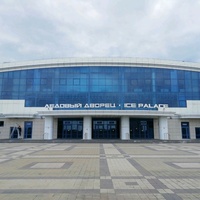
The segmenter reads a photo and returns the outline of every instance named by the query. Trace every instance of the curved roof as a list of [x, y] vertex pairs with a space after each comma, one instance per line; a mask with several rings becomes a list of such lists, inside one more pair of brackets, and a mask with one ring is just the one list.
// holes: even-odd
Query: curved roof
[[87, 57], [85, 58], [65, 58], [59, 59], [37, 60], [32, 61], [14, 62], [7, 62], [0, 64], [0, 72], [11, 71], [29, 69], [43, 68], [60, 67], [71, 67], [92, 66], [100, 66], [104, 67], [109, 66], [118, 66], [123, 67], [121, 66], [138, 67], [145, 67], [166, 68], [183, 70], [196, 71], [200, 71], [200, 63], [196, 63], [180, 61], [162, 60], [157, 59], [141, 58], [120, 58], [115, 57], [101, 58], [91, 58]]

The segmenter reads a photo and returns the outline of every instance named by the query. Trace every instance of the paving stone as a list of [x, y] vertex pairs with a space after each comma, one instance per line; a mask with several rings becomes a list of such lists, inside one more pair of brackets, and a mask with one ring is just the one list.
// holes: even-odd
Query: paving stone
[[199, 144], [195, 143], [172, 143], [166, 144], [152, 143], [90, 143], [86, 144], [78, 143], [68, 144], [60, 143], [22, 143], [1, 143], [0, 152], [0, 200], [14, 200], [18, 199], [23, 200], [33, 200], [46, 199], [50, 200], [107, 199], [160, 199], [162, 200], [167, 199], [172, 200], [187, 199], [200, 199], [200, 179], [199, 168], [200, 158], [199, 154], [200, 150]]
[[199, 169], [200, 167], [200, 163], [172, 163], [182, 168], [194, 168]]
[[60, 168], [66, 163], [38, 163], [34, 165], [30, 168], [39, 169], [51, 169]]
[[103, 189], [113, 189], [113, 183], [111, 179], [100, 179], [100, 188]]

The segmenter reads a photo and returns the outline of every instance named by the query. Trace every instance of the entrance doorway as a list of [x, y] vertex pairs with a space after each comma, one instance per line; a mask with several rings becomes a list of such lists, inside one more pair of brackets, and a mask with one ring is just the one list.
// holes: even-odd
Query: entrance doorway
[[131, 120], [130, 118], [130, 138], [133, 139], [153, 139], [154, 137], [153, 120], [154, 119], [136, 119], [132, 118]]
[[10, 127], [10, 138], [13, 139], [17, 139], [21, 138], [21, 132], [22, 134], [21, 130], [21, 126], [19, 124], [15, 124], [15, 126], [14, 127]]
[[10, 138], [12, 139], [16, 139], [20, 136], [19, 135], [18, 127], [10, 127]]
[[31, 139], [32, 137], [32, 121], [25, 121], [24, 124], [24, 139], [29, 139], [27, 138]]
[[83, 119], [58, 119], [58, 138], [67, 139], [82, 139], [83, 137]]
[[181, 122], [182, 134], [182, 139], [190, 139], [189, 123], [190, 122]]
[[93, 119], [93, 125], [92, 138], [95, 139], [118, 139], [120, 138], [119, 133], [119, 119], [109, 119], [103, 118], [105, 119]]

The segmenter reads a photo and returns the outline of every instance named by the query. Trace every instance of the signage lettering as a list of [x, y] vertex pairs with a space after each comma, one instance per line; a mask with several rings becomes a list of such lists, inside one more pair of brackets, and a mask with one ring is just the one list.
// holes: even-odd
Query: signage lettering
[[[120, 108], [121, 106], [120, 104], [110, 103], [87, 103], [85, 104], [77, 103], [75, 104], [47, 104], [46, 103], [45, 108], [58, 109], [75, 109], [80, 108], [91, 109], [108, 108], [114, 109], [115, 108]], [[139, 103], [124, 103], [123, 106], [124, 109], [153, 109], [164, 108], [168, 107], [168, 104], [157, 104]]]
[[135, 103], [125, 103], [124, 106], [124, 108], [136, 108], [137, 106], [137, 104]]

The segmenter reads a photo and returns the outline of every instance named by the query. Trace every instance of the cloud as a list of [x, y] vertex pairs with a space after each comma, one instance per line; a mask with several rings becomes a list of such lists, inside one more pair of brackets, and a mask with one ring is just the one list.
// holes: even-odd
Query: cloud
[[191, 61], [197, 62], [200, 61], [200, 43], [198, 37], [200, 33], [199, 19], [200, 0], [170, 0], [166, 1], [154, 0], [94, 0], [76, 0], [72, 1], [68, 0], [45, 0], [41, 1], [37, 0], [2, 0], [0, 10], [0, 26], [2, 27], [0, 33], [0, 62], [12, 60], [44, 59], [49, 58], [85, 56], [102, 57], [116, 56], [123, 57], [143, 57], [167, 59]]

